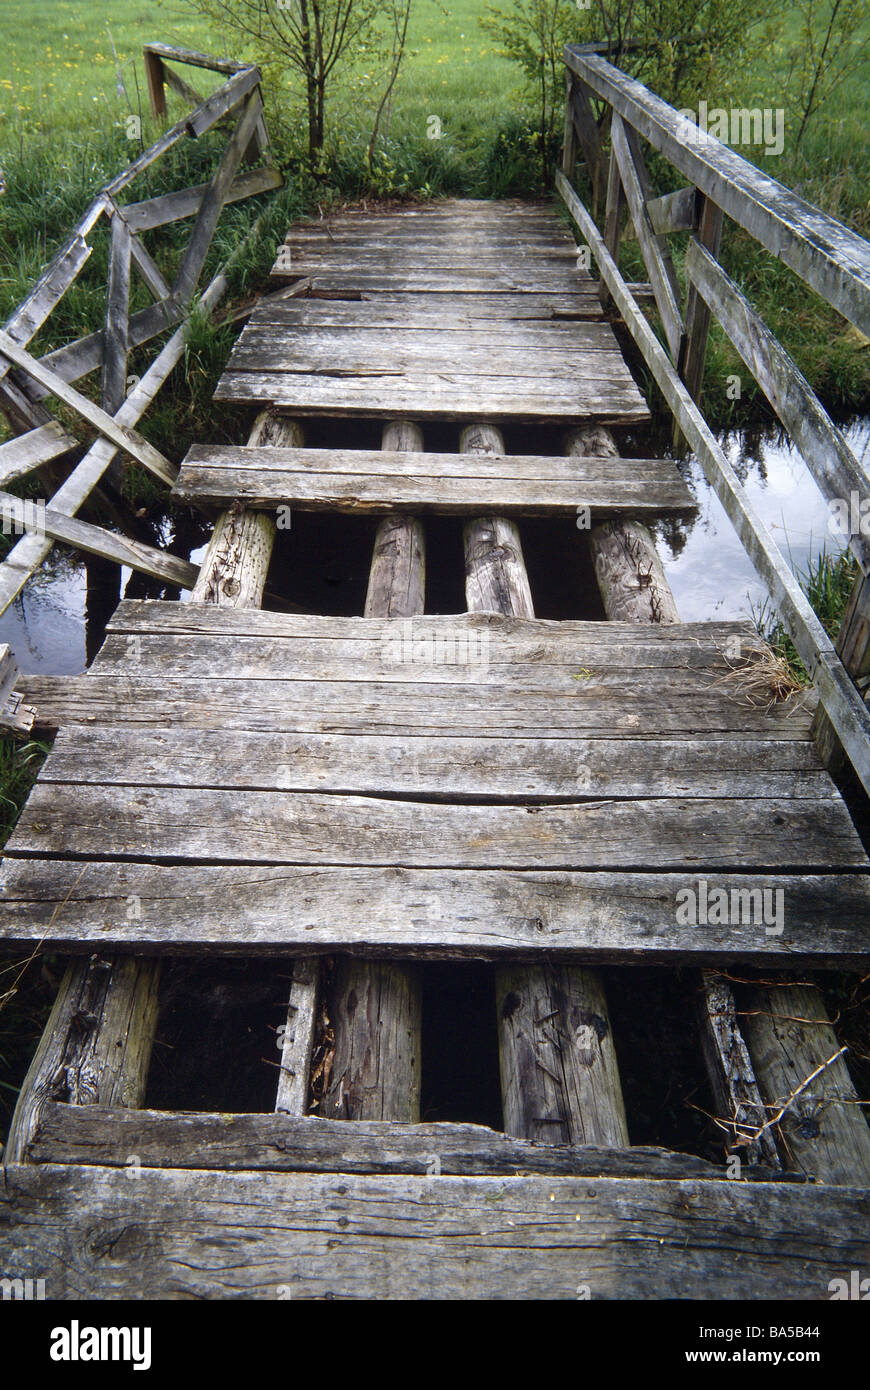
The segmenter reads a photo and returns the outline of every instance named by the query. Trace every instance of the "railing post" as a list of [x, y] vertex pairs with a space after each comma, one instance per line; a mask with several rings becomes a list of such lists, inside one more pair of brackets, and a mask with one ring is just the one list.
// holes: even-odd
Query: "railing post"
[[567, 179], [574, 185], [576, 172], [577, 148], [577, 136], [575, 124], [572, 98], [574, 85], [574, 78], [570, 70], [566, 69], [565, 77], [566, 95], [564, 132], [562, 156], [562, 169]]
[[[625, 198], [616, 156], [611, 146], [608, 173], [608, 181], [606, 202], [604, 239], [606, 247], [614, 261], [618, 265], [622, 213], [625, 205]], [[612, 301], [603, 277], [599, 282], [599, 297], [603, 307], [607, 308]]]
[[[696, 404], [700, 400], [711, 312], [705, 301], [698, 293], [694, 285], [690, 281], [687, 291], [685, 318], [685, 334], [678, 364], [679, 373]], [[700, 207], [697, 240], [714, 258], [718, 258], [721, 241], [723, 218], [722, 210], [708, 197], [704, 196]], [[682, 436], [675, 422], [675, 443]]]
[[165, 117], [167, 110], [165, 92], [165, 72], [162, 59], [147, 47], [142, 50], [152, 115], [156, 118]]
[[[836, 643], [837, 650], [846, 669], [857, 685], [862, 695], [866, 695], [867, 678], [870, 674], [870, 577], [859, 573], [848, 602]], [[834, 776], [841, 772], [846, 760], [842, 746], [823, 706], [819, 704], [813, 724], [813, 732], [820, 758]]]

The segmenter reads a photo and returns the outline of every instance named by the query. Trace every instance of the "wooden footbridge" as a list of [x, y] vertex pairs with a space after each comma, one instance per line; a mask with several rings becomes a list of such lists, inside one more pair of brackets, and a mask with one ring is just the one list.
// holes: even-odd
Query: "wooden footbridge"
[[[265, 295], [236, 342], [216, 395], [258, 414], [246, 447], [203, 442], [187, 454], [173, 496], [216, 520], [188, 602], [123, 600], [85, 677], [24, 680], [38, 723], [58, 736], [5, 853], [1, 936], [7, 945], [70, 953], [71, 962], [21, 1095], [5, 1154], [0, 1211], [0, 1273], [46, 1279], [49, 1297], [827, 1297], [830, 1280], [869, 1266], [870, 1132], [813, 970], [867, 967], [868, 858], [828, 767], [846, 756], [867, 786], [867, 716], [861, 696], [865, 594], [860, 580], [838, 651], [824, 636], [695, 405], [711, 309], [736, 331], [824, 489], [866, 485], [855, 460], [778, 345], [754, 332], [753, 311], [715, 262], [723, 211], [740, 220], [858, 323], [869, 312], [867, 245], [772, 184], [762, 213], [739, 180], [771, 183], [713, 141], [699, 153], [660, 134], [676, 114], [594, 54], [570, 49], [563, 196], [599, 268], [593, 280], [555, 204], [463, 202], [339, 214], [292, 226]], [[746, 542], [816, 680], [816, 693], [777, 699], [769, 654], [747, 623], [681, 624], [646, 522], [694, 508], [672, 459], [621, 457], [613, 434], [650, 416], [613, 329], [620, 315]], [[272, 1113], [146, 1109], [165, 955], [207, 958], [218, 954], [275, 960], [276, 989], [290, 973]], [[647, 964], [694, 966], [698, 1009], [683, 1025], [703, 1054], [722, 1138], [722, 1163], [633, 1143], [609, 1001], [626, 971]], [[503, 1128], [429, 1120], [420, 1112], [421, 1072], [440, 1039], [422, 1020], [421, 975], [429, 962], [486, 961], [493, 972]], [[262, 606], [281, 524], [302, 510], [377, 517], [365, 613], [329, 617]], [[596, 620], [541, 620], [523, 555], [525, 517], [577, 519], [594, 564]], [[427, 515], [462, 517], [467, 613], [427, 614]], [[639, 136], [661, 147], [692, 182], [686, 193], [656, 198], [644, 166]], [[625, 202], [650, 271], [649, 285], [627, 286], [613, 261]], [[576, 141], [589, 157], [593, 196], [609, 182], [604, 237], [574, 188]], [[689, 294], [682, 305], [666, 238], [690, 231]], [[670, 354], [638, 306], [653, 297]], [[600, 163], [610, 128], [609, 178]]]

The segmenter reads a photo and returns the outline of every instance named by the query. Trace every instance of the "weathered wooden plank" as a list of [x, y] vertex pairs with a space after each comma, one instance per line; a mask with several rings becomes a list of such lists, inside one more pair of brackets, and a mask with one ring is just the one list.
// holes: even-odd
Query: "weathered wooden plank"
[[[864, 1217], [867, 1197], [854, 1189], [624, 1178], [375, 1176], [142, 1170], [135, 1183], [123, 1172], [95, 1167], [21, 1165], [7, 1168], [0, 1206], [8, 1273], [45, 1279], [47, 1297], [72, 1299], [121, 1297], [340, 1298], [564, 1299], [591, 1298], [756, 1298], [823, 1299], [844, 1270], [866, 1267], [870, 1253]], [[111, 1248], [111, 1257], [94, 1261], [94, 1249]]]
[[455, 294], [448, 300], [441, 301], [429, 295], [410, 293], [379, 294], [368, 298], [288, 298], [275, 294], [263, 297], [255, 311], [254, 323], [348, 327], [431, 327], [457, 332], [465, 325], [489, 332], [514, 331], [513, 325], [577, 324], [578, 328], [592, 320], [599, 320], [593, 326], [600, 327], [601, 311], [596, 295], [585, 289], [580, 292], [564, 295], [531, 294], [524, 296], [511, 295]]
[[77, 447], [78, 441], [57, 422], [52, 421], [0, 445], [0, 487], [16, 479], [25, 476], [41, 465]]
[[680, 231], [697, 230], [699, 219], [699, 205], [701, 198], [697, 189], [690, 185], [668, 194], [649, 199], [646, 204], [646, 210], [655, 236], [661, 236]]
[[777, 182], [683, 116], [635, 80], [618, 71], [602, 57], [576, 54], [569, 45], [565, 51], [565, 63], [585, 82], [731, 218], [777, 256], [863, 332], [870, 336], [870, 252], [863, 238]]
[[639, 145], [631, 130], [625, 127], [618, 113], [614, 112], [611, 124], [612, 147], [640, 249], [652, 283], [657, 307], [673, 359], [677, 359], [684, 329], [676, 291], [676, 278], [666, 240], [653, 232], [646, 208], [651, 192]]
[[[280, 647], [268, 639], [146, 633], [132, 644], [121, 634], [110, 633], [90, 669], [99, 674], [188, 677], [191, 681], [220, 678], [230, 666], [233, 680], [282, 680], [313, 683], [377, 682], [386, 693], [393, 686], [414, 687], [416, 694], [428, 687], [458, 686], [458, 706], [484, 686], [503, 695], [515, 692], [538, 696], [552, 692], [555, 705], [580, 701], [576, 687], [583, 686], [583, 699], [612, 697], [625, 690], [640, 698], [705, 699], [718, 692], [725, 698], [745, 695], [740, 686], [756, 668], [751, 660], [736, 661], [730, 670], [724, 653], [687, 653], [676, 660], [668, 650], [635, 649], [636, 664], [633, 668], [614, 651], [587, 647], [588, 658], [601, 657], [596, 666], [581, 666], [569, 649], [548, 661], [546, 652], [523, 655], [506, 652], [484, 630], [478, 643], [468, 629], [430, 628], [420, 621], [407, 627], [396, 624], [392, 632], [369, 641], [313, 643], [310, 652], [287, 647], [286, 656], [294, 659], [294, 668], [285, 675], [275, 663]], [[503, 553], [492, 556], [493, 535], [505, 537], [491, 528], [480, 539], [493, 566], [489, 595], [496, 593]], [[393, 689], [391, 704], [396, 713], [398, 700], [412, 693]]]
[[228, 367], [218, 382], [214, 399], [230, 401], [263, 401], [292, 409], [298, 414], [361, 415], [459, 419], [489, 415], [532, 419], [601, 416], [615, 423], [649, 419], [649, 410], [626, 370], [625, 381], [597, 383], [593, 380], [557, 383], [551, 378], [515, 376], [507, 378], [468, 375], [454, 370], [435, 375], [411, 374], [328, 378], [316, 375], [237, 371]]
[[[187, 865], [6, 858], [2, 870], [2, 941], [40, 941], [45, 949], [78, 952], [115, 949], [180, 954], [217, 951], [223, 954], [334, 954], [339, 922], [343, 951], [380, 958], [516, 959], [538, 963], [548, 959], [596, 962], [726, 965], [741, 960], [760, 965], [831, 969], [865, 966], [870, 894], [866, 874], [702, 873], [569, 872], [279, 866]], [[767, 933], [757, 899], [737, 898], [734, 922], [693, 926], [677, 920], [678, 895], [704, 879], [709, 903], [714, 893], [762, 890], [783, 891], [782, 934]], [[138, 900], [141, 917], [128, 920], [129, 899]]]
[[131, 256], [131, 234], [123, 218], [116, 214], [112, 221], [109, 271], [106, 299], [104, 348], [101, 395], [102, 408], [113, 417], [124, 402], [127, 387], [128, 329]]
[[463, 515], [499, 510], [504, 515], [531, 516], [579, 515], [578, 508], [588, 508], [591, 523], [613, 515], [654, 518], [675, 513], [691, 514], [697, 510], [695, 500], [675, 469], [654, 469], [649, 477], [635, 476], [634, 480], [608, 479], [589, 469], [589, 478], [569, 479], [472, 477], [445, 478], [426, 473], [408, 476], [388, 470], [381, 474], [357, 474], [309, 469], [264, 470], [255, 468], [212, 467], [210, 463], [185, 462], [173, 492], [179, 502], [206, 508], [224, 507], [236, 496], [247, 506], [270, 510], [288, 503], [294, 510], [381, 514], [403, 509], [432, 514]]
[[48, 392], [83, 418], [119, 449], [130, 455], [161, 480], [172, 485], [178, 470], [137, 431], [105, 412], [22, 349], [4, 332], [0, 330], [0, 354], [5, 357], [46, 388]]
[[770, 591], [773, 603], [807, 668], [812, 674], [833, 725], [864, 787], [870, 789], [870, 712], [858, 694], [831, 641], [745, 491], [723, 451], [643, 315], [639, 311], [583, 203], [557, 170], [557, 186], [594, 252], [601, 274], [686, 438], [697, 453], [707, 477], [739, 535], [751, 560]]
[[419, 472], [437, 474], [438, 478], [486, 478], [490, 480], [544, 480], [548, 482], [616, 482], [637, 487], [658, 485], [679, 475], [671, 459], [625, 458], [588, 453], [564, 458], [557, 456], [430, 452], [421, 453], [407, 450], [386, 450], [273, 447], [269, 449], [222, 444], [191, 446], [184, 463], [197, 463], [217, 469], [249, 470], [258, 473], [304, 472], [405, 477], [416, 466]]
[[357, 376], [415, 374], [424, 371], [455, 370], [460, 367], [462, 375], [491, 377], [496, 367], [505, 377], [528, 376], [570, 384], [583, 379], [593, 371], [601, 381], [624, 380], [624, 359], [614, 344], [596, 351], [593, 358], [577, 349], [517, 346], [504, 342], [498, 350], [474, 345], [467, 334], [440, 349], [435, 343], [391, 343], [391, 335], [379, 334], [345, 343], [322, 342], [319, 335], [310, 334], [292, 347], [274, 338], [272, 334], [256, 335], [245, 332], [234, 347], [232, 357], [233, 370]]
[[[386, 1121], [349, 1121], [339, 1126], [318, 1117], [296, 1118], [280, 1114], [136, 1111], [98, 1107], [78, 1108], [51, 1102], [45, 1105], [27, 1157], [35, 1163], [80, 1163], [123, 1168], [134, 1151], [145, 1168], [207, 1169], [426, 1175], [433, 1168], [432, 1157], [437, 1156], [441, 1175], [488, 1176], [530, 1174], [573, 1176], [633, 1177], [651, 1180], [720, 1179], [726, 1170], [696, 1156], [653, 1147], [612, 1148], [596, 1145], [534, 1144], [475, 1124], [444, 1122], [404, 1124]], [[768, 1170], [747, 1168], [746, 1180], [756, 1181], [773, 1176]]]
[[[502, 350], [532, 350], [547, 353], [557, 352], [562, 360], [587, 360], [587, 355], [594, 354], [594, 363], [604, 370], [618, 348], [610, 326], [607, 322], [549, 320], [463, 321], [463, 326], [454, 328], [412, 323], [390, 325], [388, 331], [377, 325], [332, 325], [322, 322], [303, 324], [270, 321], [258, 308], [237, 344], [238, 349], [268, 344], [289, 354], [304, 352], [309, 348], [335, 350], [339, 357], [351, 347], [358, 351], [383, 353], [392, 343], [400, 357], [405, 350], [419, 356], [425, 349], [433, 356], [467, 351], [486, 351], [500, 363]], [[313, 301], [324, 306], [327, 301]]]
[[[628, 646], [660, 652], [664, 661], [668, 652], [678, 653], [682, 662], [693, 652], [718, 661], [727, 647], [730, 661], [736, 659], [736, 651], [766, 650], [753, 624], [747, 620], [682, 623], [677, 627], [639, 626], [635, 623], [564, 620], [525, 619], [494, 613], [463, 613], [446, 615], [429, 614], [410, 621], [425, 632], [460, 630], [477, 633], [488, 632], [497, 639], [506, 659], [538, 659], [547, 662], [574, 662], [578, 654], [594, 650], [596, 659], [605, 660], [608, 652], [620, 666], [625, 664], [620, 652]], [[357, 616], [284, 613], [256, 610], [239, 614], [229, 609], [187, 607], [168, 600], [122, 600], [106, 626], [113, 632], [210, 634], [216, 636], [260, 636], [309, 643], [313, 640], [343, 643], [356, 640], [368, 645], [394, 635], [398, 629], [393, 620], [372, 618], [364, 622]]]
[[132, 668], [123, 674], [59, 678], [22, 675], [20, 687], [25, 699], [39, 709], [39, 727], [48, 728], [63, 724], [128, 724], [162, 728], [182, 724], [195, 728], [295, 733], [416, 735], [441, 733], [458, 737], [587, 739], [604, 736], [617, 739], [683, 734], [695, 737], [702, 727], [710, 737], [752, 735], [805, 742], [810, 734], [812, 707], [750, 707], [739, 698], [694, 696], [689, 703], [680, 689], [654, 688], [641, 697], [628, 681], [608, 698], [584, 689], [590, 682], [576, 681], [576, 693], [557, 696], [552, 691], [529, 694], [485, 684], [406, 684], [350, 681], [346, 682], [212, 679], [139, 674]]
[[234, 74], [247, 69], [250, 65], [242, 61], [225, 58], [219, 58], [193, 50], [173, 45], [169, 45], [159, 42], [150, 42], [143, 49], [146, 54], [151, 53], [161, 58], [228, 74]]
[[[848, 512], [854, 494], [860, 507], [870, 504], [870, 478], [800, 371], [740, 290], [702, 246], [691, 242], [686, 254], [686, 272], [723, 327], [793, 439], [825, 498], [840, 501]], [[859, 531], [849, 530], [844, 537], [866, 572], [870, 566], [870, 540]]]
[[822, 799], [833, 792], [810, 743], [741, 737], [718, 739], [592, 739], [420, 736], [248, 733], [168, 727], [157, 732], [116, 723], [111, 727], [78, 726], [61, 728], [40, 774], [41, 781], [129, 785], [246, 787], [263, 790], [323, 790], [384, 795], [417, 793], [437, 798], [472, 799], [557, 800], [579, 796]]
[[4, 331], [19, 345], [24, 346], [33, 338], [76, 278], [91, 255], [92, 249], [85, 239], [105, 209], [105, 200], [98, 196], [65, 243], [59, 249], [33, 288], [4, 324]]
[[[204, 197], [210, 185], [202, 184], [123, 206], [123, 215], [132, 233], [138, 233], [195, 215], [200, 209]], [[279, 187], [284, 183], [280, 171], [274, 168], [260, 168], [246, 171], [235, 176], [226, 193], [223, 205], [228, 205]]]
[[[247, 98], [236, 128], [202, 199], [194, 226], [179, 265], [173, 285], [173, 295], [185, 301], [192, 292], [197, 282], [225, 200], [249, 141], [262, 114], [263, 104], [256, 89]], [[196, 119], [195, 113], [190, 119], [192, 124]]]
[[20, 499], [0, 490], [0, 509], [8, 509], [13, 518], [21, 515], [23, 530], [62, 542], [75, 548], [101, 557], [188, 589], [193, 588], [198, 572], [195, 566], [168, 553], [97, 526], [48, 507], [32, 515], [23, 507]]
[[393, 865], [564, 869], [656, 868], [820, 870], [864, 866], [867, 860], [844, 804], [831, 796], [781, 803], [758, 799], [657, 798], [524, 806], [402, 802], [381, 798], [307, 792], [37, 784], [5, 849], [9, 855], [67, 854], [88, 857], [158, 858], [179, 861]]

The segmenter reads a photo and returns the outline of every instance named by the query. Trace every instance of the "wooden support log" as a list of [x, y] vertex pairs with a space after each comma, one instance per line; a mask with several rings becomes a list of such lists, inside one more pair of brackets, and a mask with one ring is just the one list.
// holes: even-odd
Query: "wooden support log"
[[62, 1100], [75, 1104], [139, 1107], [144, 1099], [146, 1078], [158, 1016], [159, 962], [127, 956], [105, 957], [94, 955], [85, 961], [72, 961], [66, 971], [49, 1018], [24, 1081], [14, 1113], [4, 1155], [6, 1163], [24, 1162], [38, 1125], [41, 1106], [47, 1101]]
[[[581, 1143], [627, 1146], [630, 1141], [603, 987], [597, 972], [574, 966], [509, 966], [496, 969], [496, 995], [504, 1130], [510, 1135], [552, 1144]], [[465, 527], [466, 595], [469, 612], [494, 611], [513, 616], [535, 617], [517, 525], [503, 518], [488, 518], [470, 523]], [[492, 426], [474, 425], [462, 431], [461, 452], [505, 454], [501, 432]]]
[[[487, 517], [468, 522], [464, 529], [466, 576], [466, 600], [470, 612], [498, 612], [520, 617], [534, 617], [534, 609], [517, 526], [513, 521], [498, 517]], [[460, 452], [505, 455], [504, 442], [500, 432], [493, 426], [475, 424], [463, 429], [460, 440]]]
[[[601, 524], [590, 531], [590, 546], [598, 584], [607, 617], [611, 620], [638, 622], [674, 623], [680, 621], [677, 609], [652, 537], [647, 527], [635, 521], [621, 520]], [[618, 452], [610, 432], [602, 426], [588, 426], [568, 432], [564, 451], [571, 456], [617, 456]]]
[[[345, 957], [338, 961], [328, 1009], [335, 1036], [335, 1052], [331, 1082], [324, 1095], [321, 1114], [330, 1119], [413, 1121], [420, 1120], [422, 1001], [418, 966], [402, 963], [377, 962]], [[425, 604], [425, 543], [422, 523], [413, 517], [394, 515], [383, 519], [376, 534], [364, 616], [405, 618], [424, 613]], [[381, 449], [423, 452], [423, 433], [413, 422], [398, 421], [384, 424]]]
[[822, 1182], [870, 1188], [870, 1131], [834, 1030], [827, 1015], [821, 992], [813, 985], [785, 983], [752, 990], [742, 1023], [767, 1107], [768, 1124], [786, 1107], [777, 1125], [789, 1170], [806, 1172]]
[[[385, 517], [380, 523], [376, 535], [364, 613], [366, 617], [408, 617], [423, 613], [425, 608], [425, 543], [422, 523], [416, 519], [400, 514]], [[381, 448], [385, 451], [423, 452], [423, 436], [420, 427], [411, 422], [395, 421], [384, 425]]]
[[281, 1059], [274, 1111], [298, 1117], [305, 1116], [307, 1109], [310, 1066], [313, 1048], [318, 997], [319, 965], [316, 959], [305, 958], [294, 961], [293, 977], [288, 1004], [287, 1019], [279, 1039], [281, 1047]]
[[[603, 523], [590, 531], [590, 546], [601, 597], [608, 619], [633, 622], [679, 623], [678, 612], [651, 534], [643, 524], [628, 519]], [[604, 426], [586, 426], [569, 432], [565, 441], [565, 452], [573, 457], [616, 457], [618, 453], [613, 437]]]
[[[678, 624], [680, 615], [649, 530], [638, 522], [625, 521], [600, 525], [590, 533], [590, 543], [602, 602], [607, 619], [647, 623]], [[736, 1020], [734, 999], [729, 986], [710, 971], [702, 972], [698, 1009], [702, 1049], [716, 1105], [723, 1120], [753, 1118], [763, 1115], [763, 1103]], [[570, 431], [565, 440], [565, 452], [572, 456], [616, 456], [618, 452], [612, 433], [603, 426], [589, 426]], [[758, 1162], [760, 1154], [775, 1167], [780, 1166], [773, 1139], [745, 1147], [740, 1155], [749, 1162]]]

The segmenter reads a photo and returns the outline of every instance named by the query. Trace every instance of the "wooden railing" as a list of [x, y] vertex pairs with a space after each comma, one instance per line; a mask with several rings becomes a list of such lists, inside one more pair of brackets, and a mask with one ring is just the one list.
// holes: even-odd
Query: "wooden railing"
[[[6, 609], [58, 540], [189, 589], [195, 581], [197, 568], [182, 560], [74, 517], [120, 453], [133, 459], [166, 484], [172, 485], [178, 469], [134, 428], [185, 351], [185, 323], [196, 304], [210, 312], [226, 291], [228, 281], [221, 272], [197, 298], [196, 289], [221, 211], [228, 204], [281, 186], [278, 169], [260, 164], [269, 151], [258, 68], [154, 44], [144, 50], [153, 114], [165, 116], [164, 82], [168, 82], [194, 107], [100, 191], [29, 294], [0, 329], [0, 406], [17, 437], [0, 446], [0, 489], [81, 444], [46, 408], [48, 397], [60, 402], [96, 438], [53, 497], [31, 522], [0, 568], [0, 613]], [[104, 216], [110, 224], [111, 242], [103, 329], [37, 358], [27, 348], [91, 257], [91, 235]], [[209, 183], [137, 202], [123, 203], [119, 196], [141, 174], [181, 141], [198, 138], [223, 122], [229, 127], [229, 139]], [[189, 217], [195, 218], [188, 241], [170, 283], [140, 238], [143, 232]], [[230, 74], [205, 101], [167, 65], [171, 61]], [[180, 324], [138, 379], [128, 377], [129, 352]], [[154, 303], [130, 314], [131, 273], [142, 278]], [[100, 369], [100, 405], [70, 384]], [[0, 506], [11, 515], [19, 500], [0, 490]], [[257, 166], [238, 173], [243, 163]]]
[[[832, 510], [832, 517], [870, 515], [870, 478], [800, 371], [718, 260], [724, 217], [729, 217], [862, 332], [870, 336], [870, 243], [782, 186], [594, 51], [571, 45], [565, 51], [567, 91], [563, 168], [556, 175], [558, 188], [597, 265], [603, 299], [612, 299], [649, 367], [683, 437], [696, 454], [708, 480], [737, 531], [819, 693], [822, 711], [816, 732], [829, 759], [839, 743], [870, 794], [870, 717], [861, 689], [870, 668], [870, 535], [852, 522], [843, 535], [862, 570], [838, 641], [830, 641], [772, 536], [757, 513], [699, 407], [709, 324], [714, 314], [792, 438]], [[621, 222], [627, 212], [645, 263], [661, 327], [660, 339], [618, 269]], [[645, 141], [690, 182], [675, 192], [657, 195], [643, 154]], [[574, 187], [579, 149], [588, 163], [595, 213], [606, 185], [603, 232]], [[680, 231], [690, 233], [684, 264], [687, 291], [682, 293], [668, 238]]]

